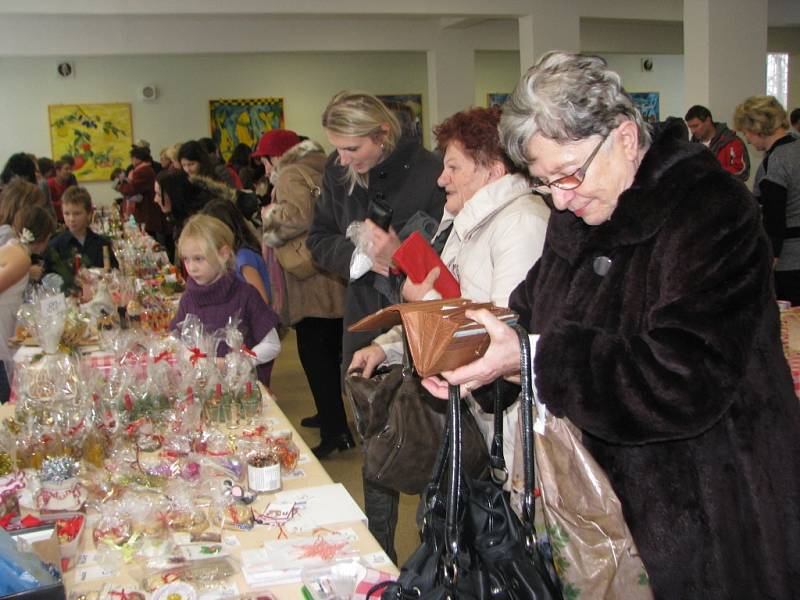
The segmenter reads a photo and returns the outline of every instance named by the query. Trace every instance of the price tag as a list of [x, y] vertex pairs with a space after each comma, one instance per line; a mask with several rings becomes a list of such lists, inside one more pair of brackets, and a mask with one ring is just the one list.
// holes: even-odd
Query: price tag
[[62, 315], [66, 313], [66, 302], [63, 294], [59, 294], [52, 296], [50, 296], [40, 301], [40, 311], [43, 316], [47, 316]]

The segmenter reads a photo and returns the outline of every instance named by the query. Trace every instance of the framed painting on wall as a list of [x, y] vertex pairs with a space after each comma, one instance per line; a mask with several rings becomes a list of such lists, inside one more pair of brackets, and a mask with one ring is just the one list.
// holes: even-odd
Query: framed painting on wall
[[487, 95], [487, 107], [491, 107], [497, 105], [502, 106], [510, 95], [509, 93], [500, 93], [489, 92]]
[[131, 105], [127, 103], [105, 103], [103, 104], [71, 104], [49, 105], [48, 109], [52, 156], [55, 161], [67, 154], [73, 156], [75, 160], [74, 173], [80, 181], [108, 181], [114, 169], [126, 167], [130, 162], [130, 152], [133, 141], [132, 128]]
[[211, 136], [216, 143], [224, 160], [228, 160], [235, 147], [242, 142], [252, 149], [254, 149], [261, 135], [267, 131], [284, 127], [284, 102], [283, 98], [270, 97], [253, 99], [218, 99], [209, 101]]
[[660, 107], [659, 92], [632, 92], [630, 94], [636, 106], [647, 123], [655, 123], [660, 121]]
[[417, 136], [422, 138], [423, 126], [422, 94], [384, 94], [377, 96], [381, 101], [388, 104], [395, 103], [409, 107], [414, 117], [414, 126]]

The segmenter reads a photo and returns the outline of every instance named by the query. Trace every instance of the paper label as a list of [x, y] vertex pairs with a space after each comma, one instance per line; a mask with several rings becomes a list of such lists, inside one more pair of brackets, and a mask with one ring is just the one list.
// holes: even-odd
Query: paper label
[[303, 478], [306, 474], [304, 470], [300, 469], [296, 469], [289, 473], [282, 475], [283, 480], [291, 480]]
[[117, 574], [118, 569], [109, 567], [105, 567], [101, 565], [93, 565], [89, 566], [83, 567], [76, 572], [75, 581], [78, 583], [106, 579], [113, 577]]
[[392, 564], [391, 560], [385, 552], [381, 551], [368, 554], [362, 555], [362, 559], [370, 566], [383, 566]]
[[280, 463], [263, 467], [254, 467], [248, 464], [248, 477], [249, 487], [252, 491], [261, 492], [267, 492], [279, 490], [281, 486], [281, 470]]
[[45, 316], [58, 315], [62, 315], [66, 313], [67, 308], [64, 293], [47, 297], [40, 301], [40, 313]]

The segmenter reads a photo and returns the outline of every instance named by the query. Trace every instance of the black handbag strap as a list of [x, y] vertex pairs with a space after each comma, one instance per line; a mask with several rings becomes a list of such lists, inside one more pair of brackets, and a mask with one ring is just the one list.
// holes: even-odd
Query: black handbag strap
[[493, 382], [494, 404], [494, 433], [491, 446], [490, 455], [490, 471], [493, 481], [499, 485], [503, 485], [509, 476], [504, 457], [503, 446], [503, 424], [504, 412], [502, 409], [502, 379], [498, 378]]
[[461, 408], [460, 389], [458, 385], [448, 385], [448, 420], [449, 456], [448, 464], [449, 468], [448, 494], [446, 500], [445, 533], [444, 575], [446, 583], [451, 586], [455, 586], [458, 574], [458, 568], [457, 564], [459, 549], [459, 503], [461, 492], [461, 449], [462, 444], [461, 429]]
[[535, 542], [535, 538], [533, 526], [535, 515], [535, 509], [533, 499], [534, 475], [533, 424], [533, 392], [532, 385], [530, 340], [527, 332], [520, 326], [516, 324], [512, 328], [516, 331], [520, 344], [520, 374], [521, 396], [521, 431], [523, 458], [524, 484], [524, 491], [522, 497], [522, 522], [530, 530], [531, 542]]

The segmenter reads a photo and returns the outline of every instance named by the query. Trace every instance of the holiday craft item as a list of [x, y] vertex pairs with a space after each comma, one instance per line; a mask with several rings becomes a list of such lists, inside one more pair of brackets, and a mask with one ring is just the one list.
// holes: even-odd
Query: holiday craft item
[[39, 474], [41, 488], [36, 498], [36, 505], [39, 510], [52, 512], [77, 511], [82, 507], [87, 498], [87, 494], [77, 477], [78, 465], [73, 458], [63, 456], [54, 458], [49, 458], [43, 461]]

